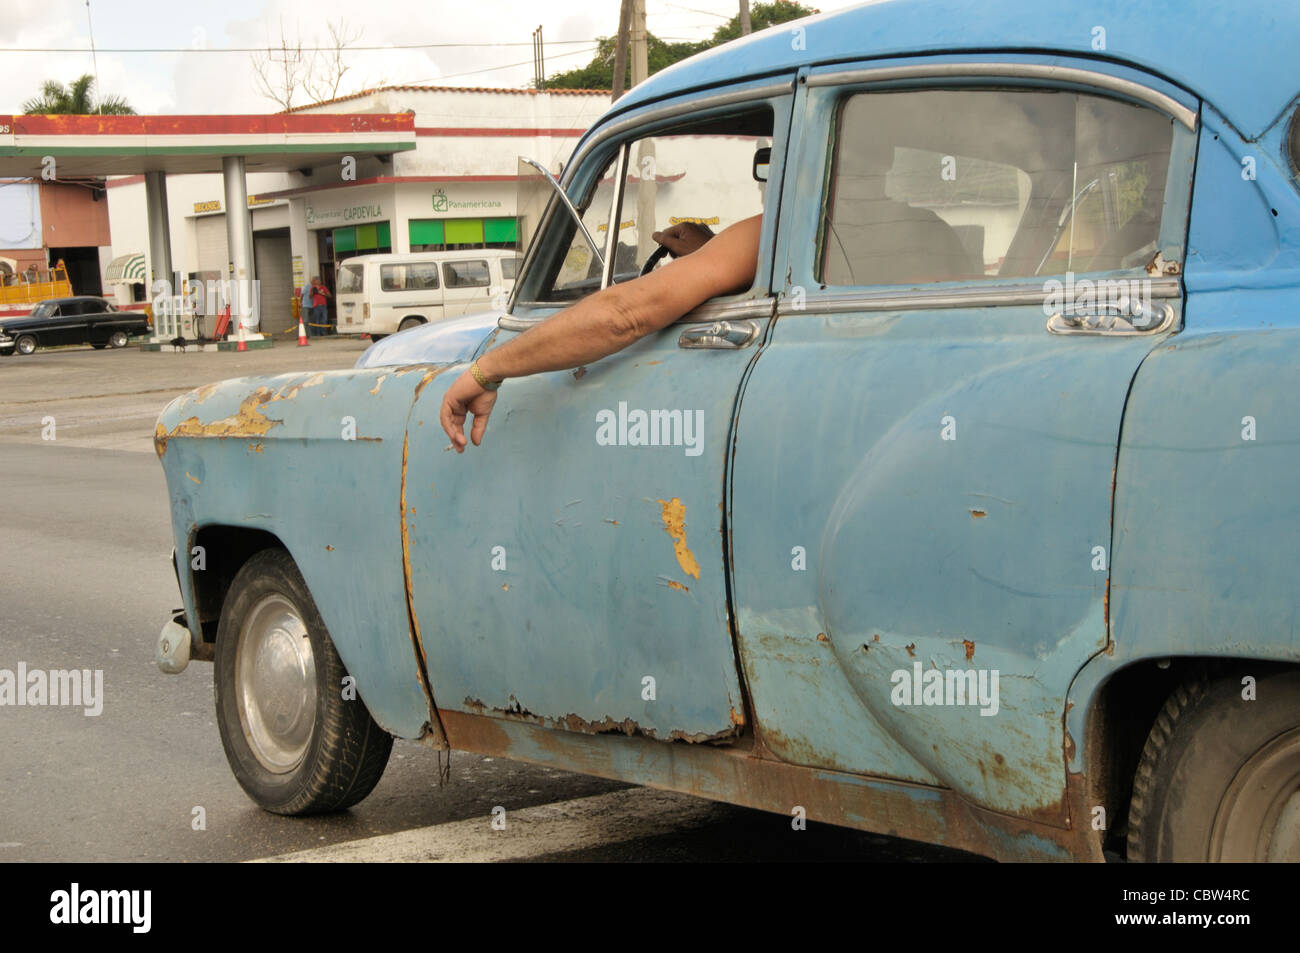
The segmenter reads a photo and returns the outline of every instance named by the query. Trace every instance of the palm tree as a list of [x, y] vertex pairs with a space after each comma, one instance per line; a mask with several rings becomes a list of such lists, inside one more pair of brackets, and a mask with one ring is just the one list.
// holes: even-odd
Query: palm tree
[[121, 96], [108, 96], [95, 101], [92, 91], [95, 81], [92, 75], [84, 74], [66, 86], [58, 81], [48, 80], [42, 84], [40, 96], [29, 100], [23, 106], [24, 114], [78, 114], [134, 115], [135, 111]]

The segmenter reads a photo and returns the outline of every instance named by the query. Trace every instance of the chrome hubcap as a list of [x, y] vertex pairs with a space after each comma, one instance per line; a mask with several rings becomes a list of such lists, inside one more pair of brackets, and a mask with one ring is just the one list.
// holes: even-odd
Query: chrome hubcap
[[317, 691], [314, 655], [306, 627], [294, 605], [282, 595], [272, 593], [259, 601], [248, 615], [239, 635], [239, 645], [235, 661], [241, 726], [253, 752], [263, 766], [273, 773], [289, 773], [302, 761], [311, 738], [316, 712]]
[[1211, 832], [1211, 858], [1222, 861], [1300, 862], [1300, 728], [1281, 734], [1250, 758], [1240, 770], [1225, 794]]

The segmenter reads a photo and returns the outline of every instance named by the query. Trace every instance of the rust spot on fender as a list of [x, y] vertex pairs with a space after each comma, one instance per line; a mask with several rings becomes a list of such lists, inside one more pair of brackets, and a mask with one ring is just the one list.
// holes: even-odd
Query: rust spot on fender
[[446, 736], [441, 724], [428, 675], [427, 660], [420, 633], [418, 619], [414, 609], [409, 529], [407, 520], [406, 489], [409, 449], [409, 433], [404, 436], [401, 462], [399, 510], [405, 597], [409, 627], [418, 673], [418, 679], [424, 691], [431, 718], [430, 726], [436, 726], [437, 734], [432, 744], [436, 748], [448, 748]]
[[620, 525], [619, 524], [618, 520], [606, 518], [604, 521], [612, 525], [616, 526]]
[[686, 586], [674, 580], [666, 579], [665, 582], [668, 587], [676, 590], [689, 592], [689, 588]]
[[328, 551], [334, 551], [334, 547], [331, 545], [327, 544], [324, 548]]
[[295, 398], [301, 390], [320, 385], [324, 380], [324, 374], [319, 372], [296, 384], [295, 384], [286, 391], [283, 387], [275, 395], [272, 400], [289, 400]]
[[987, 512], [985, 510], [977, 509], [971, 509], [970, 512], [973, 519], [979, 519], [987, 517]]
[[963, 640], [963, 644], [965, 651], [965, 657], [967, 661], [972, 660], [975, 652], [975, 642], [970, 640]]
[[574, 369], [572, 373], [575, 380], [579, 380], [586, 375], [587, 371], [585, 366], [581, 366]]
[[387, 373], [379, 376], [373, 388], [368, 392], [372, 395], [377, 395], [380, 389], [382, 384], [387, 377]]
[[830, 640], [828, 636], [824, 633], [818, 633], [816, 637], [818, 641], [828, 643]]
[[186, 472], [187, 478], [197, 485], [201, 485], [201, 481], [195, 477], [187, 471]]
[[[446, 367], [426, 371], [417, 385], [414, 392], [414, 399], [418, 400], [419, 397], [425, 387], [448, 368]], [[403, 372], [398, 371], [399, 374]]]
[[284, 421], [267, 417], [262, 409], [263, 405], [279, 398], [268, 387], [262, 386], [245, 398], [236, 414], [205, 424], [196, 416], [192, 416], [180, 422], [169, 432], [164, 433], [160, 424], [155, 433], [155, 444], [160, 457], [165, 451], [167, 440], [176, 437], [213, 437], [217, 438], [262, 436]]
[[698, 562], [687, 545], [685, 529], [685, 506], [679, 498], [675, 497], [668, 501], [660, 499], [656, 502], [661, 503], [662, 519], [666, 530], [673, 542], [675, 555], [680, 566], [685, 573], [699, 580], [700, 572]]
[[909, 657], [915, 657], [915, 643], [911, 643], [905, 647]]
[[248, 452], [253, 453], [262, 453], [264, 449], [263, 443], [259, 442], [258, 443], [250, 444], [248, 448]]
[[736, 708], [733, 705], [730, 709], [730, 719], [733, 725], [742, 726], [745, 724], [745, 720], [743, 712], [737, 712]]

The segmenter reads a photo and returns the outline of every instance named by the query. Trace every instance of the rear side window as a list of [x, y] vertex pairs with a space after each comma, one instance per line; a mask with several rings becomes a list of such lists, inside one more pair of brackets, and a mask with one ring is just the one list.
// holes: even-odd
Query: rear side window
[[501, 260], [502, 275], [504, 280], [512, 280], [516, 279], [520, 262], [520, 258], [505, 258]]
[[400, 264], [382, 265], [380, 271], [381, 289], [388, 292], [434, 290], [439, 288], [438, 268], [436, 263], [428, 262], [417, 262]]
[[1063, 91], [944, 89], [856, 94], [846, 98], [839, 108], [831, 177], [820, 234], [820, 277], [827, 285], [862, 286], [1027, 277], [1138, 268], [1150, 261], [1157, 249], [1173, 132], [1171, 119], [1148, 108], [1093, 95]]
[[467, 261], [447, 262], [443, 263], [444, 279], [447, 288], [460, 288], [487, 287], [491, 283], [487, 260], [465, 260]]
[[343, 294], [361, 293], [364, 289], [364, 267], [360, 265], [344, 265], [338, 273], [337, 293]]

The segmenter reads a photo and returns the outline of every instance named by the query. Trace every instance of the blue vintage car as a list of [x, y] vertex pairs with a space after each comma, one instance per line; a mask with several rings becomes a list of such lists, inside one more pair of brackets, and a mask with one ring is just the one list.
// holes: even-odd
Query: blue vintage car
[[[381, 775], [394, 737], [547, 765], [1012, 859], [1300, 860], [1300, 299], [1299, 82], [1284, 51], [1300, 39], [1300, 8], [1189, 1], [1173, 16], [1131, 2], [1010, 0], [991, 13], [958, 0], [876, 3], [771, 29], [664, 70], [616, 102], [582, 139], [540, 216], [507, 312], [403, 333], [371, 347], [352, 370], [223, 381], [178, 398], [159, 417], [155, 445], [167, 475], [183, 609], [163, 629], [157, 653], [165, 670], [213, 659], [221, 738], [239, 783], [266, 810], [293, 815], [344, 808], [364, 798]], [[717, 229], [761, 213], [762, 243], [753, 287], [709, 303], [615, 355], [585, 367], [505, 382], [483, 445], [455, 455], [438, 423], [441, 395], [467, 362], [593, 291], [656, 266], [654, 231], [686, 221]]]

